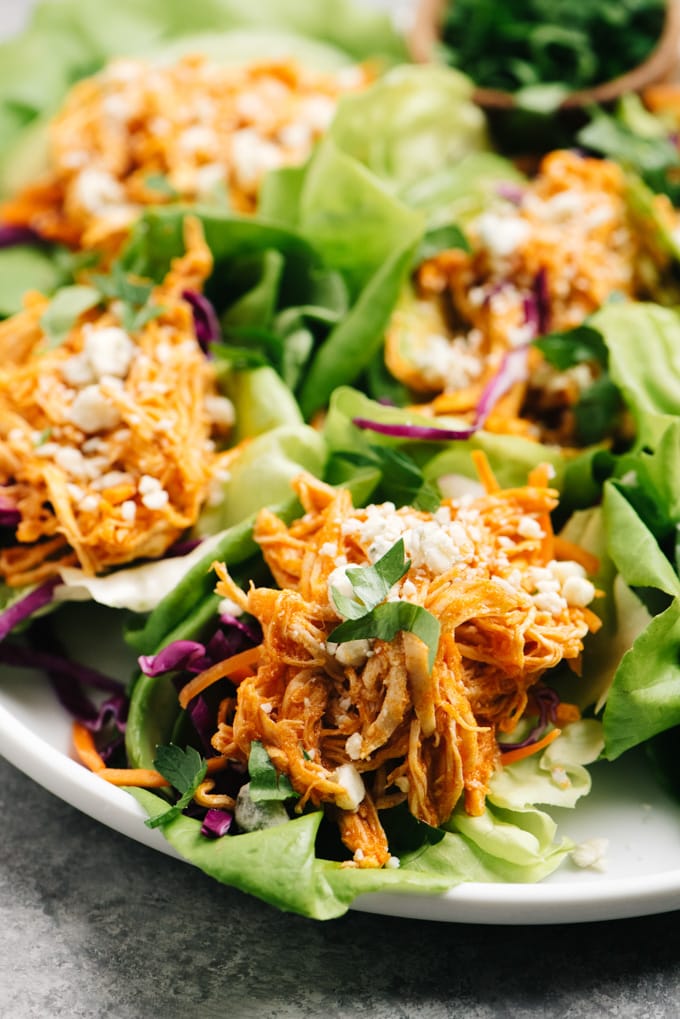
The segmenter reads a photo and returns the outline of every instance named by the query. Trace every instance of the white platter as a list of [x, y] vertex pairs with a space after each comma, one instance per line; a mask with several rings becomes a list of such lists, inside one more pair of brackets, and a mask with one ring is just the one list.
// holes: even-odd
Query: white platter
[[[382, 914], [452, 922], [495, 924], [571, 923], [623, 918], [680, 909], [680, 806], [656, 784], [642, 755], [631, 754], [615, 764], [601, 763], [593, 767], [593, 792], [574, 810], [555, 811], [562, 832], [578, 842], [601, 837], [609, 840], [605, 871], [578, 868], [570, 861], [543, 883], [531, 885], [474, 883], [459, 886], [443, 896], [381, 894], [362, 897], [354, 902], [354, 909]], [[0, 667], [0, 753], [44, 788], [105, 825], [160, 852], [176, 855], [159, 831], [145, 827], [143, 811], [129, 795], [97, 778], [74, 759], [71, 743], [71, 719], [58, 703], [49, 683], [37, 673]], [[90, 654], [82, 655], [103, 670], [127, 678], [131, 661], [98, 639], [96, 656], [88, 639]], [[78, 612], [82, 632], [90, 635], [97, 630], [85, 607]], [[102, 654], [110, 667], [102, 668]]]

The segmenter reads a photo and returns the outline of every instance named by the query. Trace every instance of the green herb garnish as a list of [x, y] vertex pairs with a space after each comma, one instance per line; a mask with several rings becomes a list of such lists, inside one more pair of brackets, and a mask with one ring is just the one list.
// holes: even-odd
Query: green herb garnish
[[93, 275], [91, 281], [102, 296], [119, 302], [121, 321], [124, 329], [129, 332], [134, 332], [162, 313], [162, 307], [148, 303], [155, 284], [152, 281], [141, 279], [125, 271], [119, 263], [114, 263], [110, 275]]
[[177, 802], [162, 812], [146, 819], [145, 823], [148, 827], [153, 828], [163, 825], [176, 818], [191, 801], [198, 787], [207, 774], [207, 763], [194, 748], [190, 747], [184, 750], [173, 744], [158, 747], [153, 767], [181, 794]]
[[248, 768], [250, 779], [249, 791], [250, 799], [254, 802], [259, 802], [277, 800], [283, 801], [298, 796], [287, 777], [277, 771], [262, 743], [258, 741], [252, 741], [249, 755]]
[[53, 349], [59, 346], [65, 341], [74, 325], [82, 314], [101, 303], [101, 294], [99, 290], [91, 286], [71, 285], [59, 289], [49, 303], [40, 320], [41, 327], [47, 338], [47, 349]]
[[421, 606], [407, 601], [385, 601], [391, 589], [407, 572], [410, 566], [410, 561], [405, 560], [403, 539], [399, 539], [391, 549], [372, 566], [350, 568], [346, 570], [346, 575], [353, 588], [354, 596], [350, 598], [332, 587], [331, 596], [339, 613], [345, 617], [345, 621], [333, 630], [327, 640], [332, 643], [344, 643], [353, 640], [377, 638], [391, 642], [399, 631], [409, 631], [419, 637], [428, 647], [428, 668], [432, 670], [439, 640], [440, 625], [435, 616]]

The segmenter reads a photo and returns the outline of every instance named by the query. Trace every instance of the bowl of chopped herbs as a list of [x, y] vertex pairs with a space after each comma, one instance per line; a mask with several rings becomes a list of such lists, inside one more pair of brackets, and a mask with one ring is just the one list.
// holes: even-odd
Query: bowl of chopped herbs
[[543, 111], [609, 103], [623, 95], [673, 77], [680, 61], [680, 0], [520, 0], [420, 0], [410, 40], [412, 57], [418, 61], [439, 60], [464, 72], [475, 82], [477, 101], [486, 108], [499, 110], [519, 107]]

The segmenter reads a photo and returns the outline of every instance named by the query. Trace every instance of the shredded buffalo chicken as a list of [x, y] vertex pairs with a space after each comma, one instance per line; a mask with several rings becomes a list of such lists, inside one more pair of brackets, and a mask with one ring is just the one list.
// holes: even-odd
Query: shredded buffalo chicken
[[253, 213], [258, 203], [260, 185], [266, 170], [303, 163], [328, 126], [341, 95], [367, 86], [372, 73], [356, 65], [330, 73], [305, 68], [292, 60], [260, 61], [240, 66], [222, 66], [195, 54], [167, 64], [128, 58], [113, 60], [101, 72], [76, 84], [49, 125], [49, 166], [41, 179], [29, 183], [0, 208], [0, 218], [7, 223], [29, 227], [47, 239], [76, 247], [115, 250], [145, 207], [174, 202], [226, 202], [238, 212]]
[[[500, 760], [496, 734], [511, 732], [531, 703], [532, 692], [546, 672], [565, 659], [577, 671], [583, 638], [600, 623], [587, 605], [596, 592], [570, 547], [567, 561], [557, 559], [563, 550], [551, 531], [550, 516], [558, 494], [547, 486], [548, 473], [537, 469], [526, 487], [499, 491], [487, 466], [483, 473], [489, 490], [479, 497], [444, 501], [434, 514], [387, 504], [355, 509], [349, 494], [302, 475], [294, 486], [306, 513], [289, 527], [268, 509], [259, 513], [254, 534], [279, 589], [252, 587], [244, 594], [219, 563], [217, 591], [260, 620], [264, 636], [256, 668], [238, 683], [237, 698], [225, 702], [213, 746], [221, 754], [246, 763], [252, 740], [261, 740], [277, 770], [287, 776], [300, 797], [298, 807], [324, 805], [337, 820], [342, 839], [353, 855], [348, 865], [374, 867], [389, 864], [391, 854], [378, 811], [405, 801], [414, 817], [436, 826], [447, 820], [460, 800], [472, 816], [483, 812], [489, 779]], [[334, 645], [327, 638], [341, 618], [331, 595], [347, 567], [371, 564], [401, 536], [410, 568], [388, 596], [422, 605], [440, 621], [441, 631], [433, 669], [429, 671], [426, 645], [413, 633], [400, 630], [394, 640], [370, 639]]]
[[[385, 359], [390, 373], [410, 389], [421, 413], [474, 415], [482, 394], [510, 351], [526, 350], [526, 370], [497, 403], [484, 426], [490, 431], [518, 434], [564, 445], [575, 444], [571, 409], [598, 374], [598, 365], [586, 361], [562, 373], [549, 366], [531, 343], [539, 335], [578, 327], [610, 298], [647, 299], [658, 275], [669, 268], [670, 256], [650, 249], [648, 228], [630, 206], [625, 173], [614, 161], [586, 157], [564, 149], [545, 155], [534, 178], [524, 185], [507, 185], [508, 192], [465, 227], [471, 250], [447, 249], [421, 263], [414, 276], [413, 289], [396, 310], [386, 338]], [[656, 195], [653, 200], [657, 214], [670, 230], [677, 229], [678, 218], [666, 196]]]
[[78, 317], [59, 343], [45, 333], [44, 317], [51, 303], [35, 291], [26, 296], [24, 310], [0, 324], [0, 489], [5, 510], [12, 507], [18, 518], [14, 538], [0, 550], [0, 578], [14, 586], [39, 583], [57, 575], [62, 566], [78, 566], [92, 575], [143, 557], [159, 558], [194, 522], [233, 453], [218, 451], [229, 430], [233, 406], [218, 393], [214, 370], [196, 339], [191, 305], [181, 295], [187, 290], [200, 291], [213, 265], [197, 220], [186, 220], [187, 253], [174, 261], [164, 281], [151, 292], [149, 302], [153, 317], [138, 329], [123, 329], [118, 302], [106, 299]]

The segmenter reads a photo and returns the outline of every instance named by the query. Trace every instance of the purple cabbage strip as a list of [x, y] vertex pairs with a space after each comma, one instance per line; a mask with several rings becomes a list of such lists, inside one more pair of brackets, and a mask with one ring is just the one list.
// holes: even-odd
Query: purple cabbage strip
[[144, 674], [151, 677], [161, 676], [165, 673], [180, 670], [199, 673], [214, 663], [207, 655], [205, 646], [198, 642], [187, 640], [176, 640], [169, 644], [155, 655], [143, 655], [138, 658], [139, 667]]
[[510, 202], [515, 205], [521, 205], [525, 191], [524, 186], [512, 181], [501, 181], [496, 188], [496, 192], [498, 196]]
[[547, 268], [544, 266], [537, 272], [533, 282], [533, 294], [536, 312], [536, 318], [535, 325], [537, 335], [545, 335], [550, 330], [550, 316], [551, 312], [548, 285], [548, 275]]
[[21, 514], [15, 503], [6, 496], [0, 493], [0, 527], [16, 527], [19, 523], [21, 519]]
[[[95, 733], [99, 733], [112, 724], [115, 734], [99, 751], [106, 764], [122, 744], [127, 717], [128, 703], [123, 684], [88, 667], [70, 661], [56, 650], [39, 650], [35, 648], [7, 643], [0, 644], [0, 661], [12, 666], [37, 668], [45, 672], [59, 702], [70, 715]], [[104, 701], [100, 707], [96, 707], [82, 689], [82, 684], [110, 692], [111, 696]]]
[[449, 429], [426, 425], [384, 423], [361, 417], [353, 418], [353, 424], [357, 427], [393, 437], [400, 437], [416, 440], [429, 440], [440, 441], [468, 439], [482, 427], [498, 400], [517, 382], [524, 381], [527, 376], [527, 363], [528, 345], [524, 344], [507, 352], [504, 356], [497, 372], [485, 387], [480, 398], [473, 423], [461, 429]]
[[60, 654], [53, 652], [11, 643], [0, 644], [0, 661], [11, 666], [39, 669], [48, 673], [58, 674], [64, 678], [97, 689], [114, 694], [120, 694], [125, 686], [116, 680], [84, 665], [72, 662]]
[[475, 420], [472, 427], [474, 431], [481, 428], [498, 401], [515, 383], [525, 381], [527, 377], [528, 367], [527, 363], [528, 353], [528, 345], [524, 344], [505, 352], [497, 372], [485, 387], [480, 397], [475, 416]]
[[199, 694], [190, 701], [187, 707], [187, 713], [202, 744], [204, 751], [209, 755], [213, 755], [214, 751], [211, 743], [211, 739], [215, 732], [216, 728], [214, 713], [210, 708], [205, 698]]
[[0, 224], [0, 249], [26, 245], [35, 245], [44, 243], [43, 239], [36, 231], [29, 227], [9, 224]]
[[142, 672], [149, 676], [158, 676], [169, 672], [182, 671], [196, 674], [252, 645], [259, 643], [261, 639], [261, 632], [256, 624], [242, 621], [228, 615], [224, 615], [220, 617], [221, 627], [217, 629], [206, 644], [188, 640], [175, 640], [155, 655], [143, 655], [138, 658], [138, 663]]
[[168, 548], [164, 554], [164, 558], [169, 558], [180, 557], [190, 553], [202, 543], [202, 539], [189, 539], [177, 541]]
[[356, 417], [352, 419], [354, 425], [360, 429], [373, 431], [387, 436], [417, 440], [457, 440], [469, 438], [477, 429], [475, 425], [460, 429], [452, 429], [438, 428], [434, 426], [390, 423], [384, 423], [361, 417]]
[[[236, 640], [236, 631], [244, 638], [240, 645], [229, 653], [233, 654], [241, 650], [245, 650], [248, 644], [255, 646], [262, 642], [262, 630], [259, 624], [256, 620], [242, 620], [228, 614], [220, 614], [220, 621], [222, 626], [228, 628], [228, 632], [232, 632], [232, 639]], [[218, 633], [224, 631], [215, 631]]]
[[544, 733], [549, 723], [554, 723], [556, 718], [556, 710], [560, 702], [559, 696], [555, 690], [549, 687], [542, 687], [531, 692], [538, 706], [539, 716], [536, 724], [522, 741], [514, 742], [501, 742], [500, 747], [503, 752], [518, 749], [522, 749], [535, 743]]
[[52, 578], [43, 584], [32, 589], [29, 593], [0, 612], [0, 641], [4, 640], [11, 631], [20, 623], [29, 618], [40, 609], [52, 602], [54, 590], [60, 582], [59, 578]]
[[183, 290], [182, 295], [183, 299], [189, 303], [192, 309], [195, 330], [197, 339], [203, 351], [208, 352], [210, 344], [221, 339], [221, 329], [218, 317], [213, 304], [202, 294], [193, 290]]
[[204, 836], [212, 838], [222, 837], [228, 833], [233, 822], [233, 814], [227, 811], [215, 808], [209, 808], [203, 821], [200, 832]]

